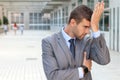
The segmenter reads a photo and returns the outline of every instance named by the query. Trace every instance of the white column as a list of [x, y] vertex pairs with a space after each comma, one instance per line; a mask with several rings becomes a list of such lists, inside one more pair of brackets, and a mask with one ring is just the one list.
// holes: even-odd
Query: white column
[[29, 12], [25, 11], [27, 12], [24, 12], [24, 25], [25, 29], [29, 29]]
[[113, 51], [113, 45], [114, 47], [113, 42], [114, 42], [113, 39], [114, 38], [113, 35], [114, 37], [113, 32], [113, 26], [114, 28], [113, 21], [114, 23], [113, 18], [114, 15], [113, 12], [114, 11], [113, 8], [114, 4], [113, 6], [114, 1], [112, 0], [110, 2], [111, 14], [111, 26], [110, 24], [111, 28], [111, 48]]
[[[119, 38], [118, 36], [119, 40], [120, 40], [120, 5], [119, 7]], [[119, 42], [119, 53], [120, 51], [120, 41]]]
[[7, 18], [8, 16], [9, 25], [9, 29], [12, 29], [11, 20], [11, 12], [8, 12], [7, 15], [8, 15]]
[[112, 44], [110, 43], [112, 42], [111, 39], [112, 35], [111, 33], [111, 29], [112, 25], [111, 27], [112, 23], [110, 22], [112, 22], [111, 18], [112, 19], [111, 11], [112, 12], [111, 8], [110, 7], [110, 12], [109, 25], [109, 48], [111, 49]]
[[111, 49], [113, 49], [113, 26], [114, 28], [113, 23], [113, 8], [111, 8]]
[[117, 7], [115, 7], [115, 36], [114, 34], [115, 38], [115, 42], [114, 40], [115, 44], [115, 51], [117, 51], [117, 36], [118, 38], [117, 33]]

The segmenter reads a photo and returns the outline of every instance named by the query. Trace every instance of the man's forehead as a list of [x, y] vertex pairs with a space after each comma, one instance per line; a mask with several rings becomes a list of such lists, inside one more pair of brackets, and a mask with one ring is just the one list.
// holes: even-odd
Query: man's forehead
[[90, 22], [90, 21], [84, 18], [83, 18], [81, 22], [91, 23]]
[[84, 18], [81, 22], [83, 26], [87, 26], [90, 27], [90, 21], [89, 21], [85, 19]]

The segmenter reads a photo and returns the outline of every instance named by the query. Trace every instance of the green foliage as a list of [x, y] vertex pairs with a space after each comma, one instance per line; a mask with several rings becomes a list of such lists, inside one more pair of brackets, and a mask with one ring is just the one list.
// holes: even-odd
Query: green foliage
[[6, 16], [3, 16], [3, 24], [7, 24], [8, 25], [9, 24], [8, 19]]

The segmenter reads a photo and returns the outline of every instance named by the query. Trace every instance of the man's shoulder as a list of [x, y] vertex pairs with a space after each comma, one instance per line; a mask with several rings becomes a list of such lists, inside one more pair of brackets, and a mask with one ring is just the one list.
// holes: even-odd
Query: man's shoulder
[[43, 40], [51, 42], [52, 40], [52, 42], [56, 40], [56, 39], [59, 34], [59, 32], [55, 33], [54, 33], [42, 39]]

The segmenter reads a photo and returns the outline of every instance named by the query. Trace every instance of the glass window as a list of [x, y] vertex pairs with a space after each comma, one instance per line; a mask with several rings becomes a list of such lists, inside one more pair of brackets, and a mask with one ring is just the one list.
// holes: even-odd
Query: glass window
[[66, 10], [66, 16], [68, 16], [68, 8], [67, 6], [65, 12]]
[[18, 24], [24, 24], [24, 13], [11, 13], [11, 21], [13, 25], [14, 23], [15, 22]]
[[94, 0], [88, 0], [88, 7], [92, 9], [94, 8]]
[[22, 12], [20, 15], [20, 23], [23, 24], [24, 22], [24, 14]]
[[78, 5], [81, 5], [82, 4], [82, 0], [78, 0]]
[[43, 14], [39, 13], [39, 24], [42, 23], [42, 15]]
[[109, 25], [109, 29], [110, 33], [109, 36], [109, 40], [110, 44], [109, 45], [111, 50], [112, 46], [112, 44], [111, 46], [112, 42], [112, 39], [111, 34], [112, 36], [111, 29], [112, 25], [111, 20], [112, 15], [111, 14], [112, 10], [110, 8], [110, 12]]
[[[110, 0], [103, 0], [103, 1], [104, 1], [105, 5], [105, 8], [108, 8], [109, 6], [109, 2]], [[102, 0], [97, 0], [100, 2], [102, 1]]]
[[37, 24], [37, 13], [34, 13], [34, 23]]
[[72, 9], [75, 8], [76, 4], [77, 3], [72, 3]]
[[104, 15], [104, 31], [109, 31], [109, 15]]
[[100, 21], [99, 26], [100, 30], [105, 31], [109, 31], [109, 27], [110, 29], [109, 24], [109, 13], [110, 15], [109, 10], [105, 11], [104, 12], [104, 13], [101, 18]]
[[29, 16], [30, 17], [29, 22], [31, 25], [33, 22], [33, 13], [30, 13]]
[[[37, 30], [44, 29], [42, 27], [45, 25], [50, 25], [50, 20], [49, 15], [44, 13], [45, 14], [39, 13], [35, 12], [37, 13], [31, 13], [29, 14], [30, 16], [29, 15], [30, 21], [29, 21], [31, 26], [31, 23], [33, 28], [29, 27], [32, 29]], [[56, 16], [56, 15], [55, 14], [55, 16]]]
[[105, 8], [108, 8], [109, 6], [109, 0], [104, 0], [105, 4]]

